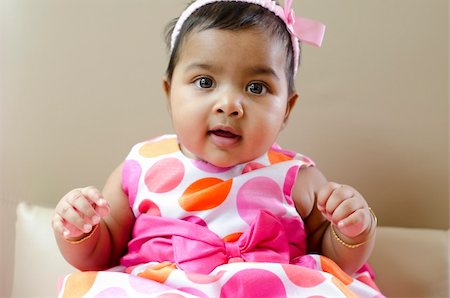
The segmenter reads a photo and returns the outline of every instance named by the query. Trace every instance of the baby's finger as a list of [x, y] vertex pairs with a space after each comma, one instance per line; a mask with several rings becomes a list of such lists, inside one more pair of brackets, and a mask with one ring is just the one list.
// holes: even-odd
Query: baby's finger
[[[76, 210], [67, 202], [63, 203], [63, 204], [61, 213], [57, 213], [63, 219], [63, 223], [66, 228], [68, 223], [74, 226], [79, 230], [84, 233], [88, 233], [92, 228], [92, 224], [88, 222], [85, 217]], [[68, 206], [64, 206], [65, 203]]]
[[[360, 200], [354, 196], [353, 197], [341, 199], [343, 198], [341, 197], [339, 205], [337, 205], [330, 215], [330, 221], [334, 224], [336, 224], [341, 221], [348, 217], [352, 214], [357, 210], [364, 207]], [[328, 206], [327, 209], [328, 211]]]
[[100, 216], [98, 215], [97, 214], [94, 208], [91, 204], [91, 201], [85, 197], [82, 193], [83, 192], [76, 192], [74, 193], [68, 197], [67, 201], [80, 215], [82, 217], [86, 220], [91, 224], [93, 225], [97, 224], [100, 220]]
[[353, 197], [354, 195], [353, 188], [345, 185], [341, 185], [340, 187], [335, 189], [330, 196], [326, 203], [325, 208], [325, 212], [330, 215], [334, 215], [336, 208], [337, 208], [347, 200]]
[[110, 212], [110, 206], [108, 202], [104, 199], [100, 199], [96, 205], [94, 206], [96, 213], [103, 217], [109, 214]]
[[91, 186], [84, 188], [81, 190], [82, 194], [89, 198], [92, 202], [92, 206], [95, 211], [100, 217], [104, 217], [104, 216], [108, 215], [110, 210], [108, 202], [104, 199], [102, 193], [96, 188], [92, 186]]
[[325, 207], [332, 193], [337, 189], [341, 187], [341, 185], [337, 183], [331, 182], [329, 182], [326, 184], [318, 191], [317, 196], [317, 206], [319, 210], [319, 211], [323, 212], [325, 211]]
[[342, 220], [338, 222], [337, 226], [340, 232], [349, 237], [355, 237], [359, 235], [365, 231], [368, 227], [370, 223], [370, 214], [368, 221], [367, 219], [364, 208], [360, 208], [355, 211], [347, 217]]
[[78, 237], [80, 236], [84, 233], [81, 231], [73, 225], [68, 222], [65, 221], [59, 214], [55, 214], [52, 221], [52, 226], [55, 232], [60, 234], [61, 235], [65, 238]]
[[54, 214], [52, 221], [52, 227], [55, 232], [60, 234], [63, 235], [65, 230], [65, 228], [63, 224], [63, 218], [58, 214]]
[[101, 192], [96, 188], [92, 186], [88, 186], [88, 187], [83, 188], [80, 190], [82, 195], [87, 198], [93, 203], [98, 205], [98, 201], [103, 198], [103, 196]]
[[68, 223], [65, 223], [63, 236], [67, 239], [74, 238], [76, 238], [84, 234], [88, 233], [89, 232], [80, 231], [77, 227], [72, 224], [67, 222]]

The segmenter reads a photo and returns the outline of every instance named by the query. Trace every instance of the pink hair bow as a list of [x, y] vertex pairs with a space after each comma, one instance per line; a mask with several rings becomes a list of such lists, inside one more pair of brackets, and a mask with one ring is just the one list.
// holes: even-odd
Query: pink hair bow
[[158, 217], [143, 214], [136, 221], [134, 231], [135, 237], [129, 244], [129, 253], [122, 258], [122, 265], [131, 266], [146, 262], [155, 261], [159, 262], [168, 261], [176, 263], [179, 268], [188, 272], [193, 272], [207, 274], [214, 270], [217, 266], [238, 260], [243, 261], [289, 263], [289, 247], [288, 240], [282, 225], [276, 217], [267, 211], [261, 211], [254, 223], [236, 242], [228, 243], [204, 226], [181, 220]]
[[325, 32], [325, 25], [317, 21], [305, 18], [295, 16], [294, 9], [293, 11], [292, 6], [293, 0], [285, 0], [284, 9], [278, 6], [278, 12], [276, 13], [285, 23], [290, 33], [297, 37], [301, 41], [314, 46], [319, 47], [321, 46]]

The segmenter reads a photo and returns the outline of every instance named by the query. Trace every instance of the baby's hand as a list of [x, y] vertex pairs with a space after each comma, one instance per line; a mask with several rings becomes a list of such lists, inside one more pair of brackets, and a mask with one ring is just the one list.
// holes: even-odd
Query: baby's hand
[[372, 219], [367, 203], [360, 193], [350, 186], [338, 184], [333, 182], [329, 182], [319, 190], [317, 197], [317, 206], [319, 210], [330, 222], [336, 226], [341, 233], [350, 238], [360, 235], [370, 227]]
[[74, 189], [68, 193], [60, 200], [55, 209], [55, 213], [52, 222], [52, 226], [55, 232], [59, 233], [66, 239], [79, 237], [92, 231], [93, 227], [100, 222], [101, 218], [109, 214], [110, 210], [109, 204], [107, 202], [103, 197], [100, 191], [93, 187], [86, 187], [84, 188]]

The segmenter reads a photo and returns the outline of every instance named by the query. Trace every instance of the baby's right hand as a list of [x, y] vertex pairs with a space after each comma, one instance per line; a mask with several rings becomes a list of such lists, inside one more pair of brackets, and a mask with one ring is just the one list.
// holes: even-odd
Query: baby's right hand
[[55, 209], [55, 213], [52, 222], [52, 226], [55, 232], [61, 234], [64, 238], [69, 239], [77, 238], [92, 231], [93, 227], [100, 222], [101, 218], [109, 214], [110, 210], [109, 204], [103, 197], [100, 191], [93, 187], [86, 187], [72, 190], [68, 193], [60, 200]]

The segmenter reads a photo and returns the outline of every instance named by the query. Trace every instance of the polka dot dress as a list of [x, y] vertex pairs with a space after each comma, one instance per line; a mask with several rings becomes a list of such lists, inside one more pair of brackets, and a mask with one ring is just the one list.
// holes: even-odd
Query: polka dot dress
[[346, 274], [331, 260], [323, 256], [306, 254], [306, 234], [303, 221], [297, 212], [290, 196], [300, 168], [315, 165], [309, 158], [274, 145], [267, 153], [253, 161], [228, 168], [220, 168], [205, 162], [186, 158], [180, 150], [176, 136], [166, 135], [156, 139], [135, 145], [124, 162], [122, 177], [122, 184], [136, 219], [132, 237], [126, 254], [121, 260], [122, 266], [106, 271], [73, 273], [65, 278], [59, 296], [70, 295], [92, 297], [321, 297], [382, 297], [368, 271], [363, 270], [351, 277]]

